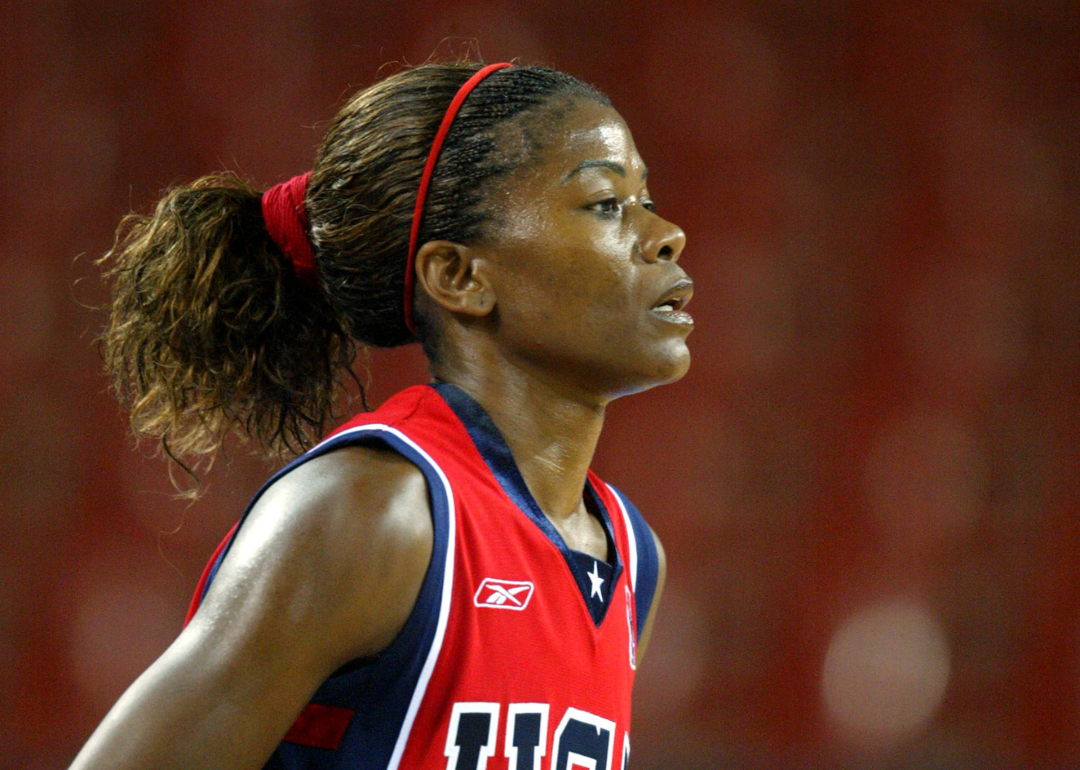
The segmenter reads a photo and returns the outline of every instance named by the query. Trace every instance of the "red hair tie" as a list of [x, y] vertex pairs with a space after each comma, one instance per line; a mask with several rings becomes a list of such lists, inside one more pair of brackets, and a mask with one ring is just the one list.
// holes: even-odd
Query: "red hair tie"
[[466, 98], [476, 86], [488, 76], [497, 70], [512, 66], [509, 62], [488, 65], [474, 73], [460, 88], [449, 105], [433, 141], [421, 179], [414, 209], [406, 267], [404, 290], [404, 316], [407, 327], [411, 333], [415, 334], [412, 310], [414, 291], [414, 266], [420, 225], [427, 192], [442, 145], [459, 110]]
[[313, 250], [308, 234], [308, 222], [304, 202], [307, 185], [312, 172], [308, 172], [272, 187], [263, 193], [261, 201], [264, 219], [271, 238], [293, 265], [297, 279], [306, 285], [318, 286]]

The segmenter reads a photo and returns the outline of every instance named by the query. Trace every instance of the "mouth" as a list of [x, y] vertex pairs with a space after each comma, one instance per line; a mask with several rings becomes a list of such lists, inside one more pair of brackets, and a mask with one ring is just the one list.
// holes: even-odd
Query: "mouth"
[[683, 309], [693, 296], [693, 282], [684, 277], [668, 289], [651, 309], [651, 313], [668, 322], [683, 325], [693, 325], [693, 317]]

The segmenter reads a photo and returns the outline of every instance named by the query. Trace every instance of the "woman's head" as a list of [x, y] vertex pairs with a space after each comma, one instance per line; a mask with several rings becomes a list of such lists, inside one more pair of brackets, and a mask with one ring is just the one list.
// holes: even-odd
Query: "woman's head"
[[447, 352], [433, 363], [433, 372], [442, 379], [483, 387], [482, 382], [504, 381], [512, 369], [593, 405], [679, 378], [690, 364], [686, 338], [694, 324], [682, 309], [692, 293], [692, 284], [677, 262], [686, 240], [682, 230], [658, 214], [648, 188], [646, 166], [622, 117], [610, 106], [588, 100], [572, 101], [547, 130], [547, 141], [522, 165], [497, 180], [486, 204], [493, 225], [488, 233], [468, 245], [449, 240], [425, 242], [416, 257], [417, 307], [441, 321], [440, 347]]
[[[231, 430], [276, 451], [303, 448], [322, 432], [332, 415], [342, 375], [350, 370], [356, 343], [391, 347], [411, 341], [401, 304], [412, 211], [431, 141], [453, 96], [481, 64], [427, 64], [397, 73], [356, 95], [333, 120], [315, 162], [305, 201], [320, 286], [302, 284], [265, 228], [258, 191], [232, 174], [215, 175], [167, 192], [150, 216], [128, 215], [121, 226], [115, 245], [103, 260], [114, 283], [112, 314], [102, 338], [103, 355], [120, 396], [131, 408], [133, 430], [160, 438], [169, 455], [213, 456]], [[467, 97], [445, 140], [424, 206], [419, 243], [442, 239], [468, 244], [482, 238], [495, 221], [491, 195], [499, 180], [530, 163], [572, 105], [587, 102], [607, 105], [606, 96], [566, 74], [539, 67], [512, 67], [491, 74]], [[421, 313], [416, 316], [417, 331], [429, 353], [436, 351], [435, 328]]]
[[[421, 175], [434, 136], [452, 98], [481, 65], [469, 63], [427, 65], [398, 73], [356, 95], [332, 122], [316, 160], [306, 202], [321, 283], [353, 339], [376, 346], [395, 346], [412, 340], [402, 309], [410, 228]], [[588, 101], [608, 105], [608, 100], [595, 89], [563, 73], [540, 67], [509, 67], [490, 74], [467, 97], [453, 121], [440, 152], [421, 216], [418, 243], [443, 239], [467, 244], [481, 238], [494, 223], [490, 195], [500, 179], [534, 160], [571, 102]], [[430, 357], [436, 352], [430, 319], [417, 315], [418, 332]]]

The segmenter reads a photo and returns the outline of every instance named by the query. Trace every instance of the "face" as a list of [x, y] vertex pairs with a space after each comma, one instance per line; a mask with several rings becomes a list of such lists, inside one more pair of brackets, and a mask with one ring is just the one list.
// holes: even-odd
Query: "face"
[[574, 104], [537, 158], [510, 176], [492, 196], [496, 217], [490, 234], [478, 247], [491, 265], [498, 339], [507, 357], [521, 366], [543, 369], [550, 377], [609, 399], [678, 379], [688, 370], [690, 357], [685, 340], [693, 327], [692, 318], [682, 309], [692, 294], [692, 283], [677, 262], [686, 241], [682, 230], [660, 216], [647, 188], [647, 171], [625, 123], [613, 108], [582, 100]]

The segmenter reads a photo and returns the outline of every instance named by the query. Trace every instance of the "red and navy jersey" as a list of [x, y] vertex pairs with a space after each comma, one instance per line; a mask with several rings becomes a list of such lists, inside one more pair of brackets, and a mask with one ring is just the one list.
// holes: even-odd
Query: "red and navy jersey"
[[[269, 761], [267, 768], [314, 768], [460, 770], [620, 770], [627, 762], [636, 640], [643, 629], [656, 586], [658, 566], [655, 544], [644, 519], [622, 494], [589, 472], [584, 501], [606, 530], [610, 563], [570, 550], [530, 494], [501, 434], [477, 402], [454, 385], [440, 383], [406, 389], [374, 412], [359, 415], [270, 480], [263, 489], [301, 463], [343, 446], [360, 444], [389, 446], [416, 465], [426, 477], [434, 528], [434, 551], [414, 608], [397, 638], [379, 656], [344, 666], [324, 682]], [[192, 604], [193, 615], [226, 554], [242, 518], [207, 567]]]

